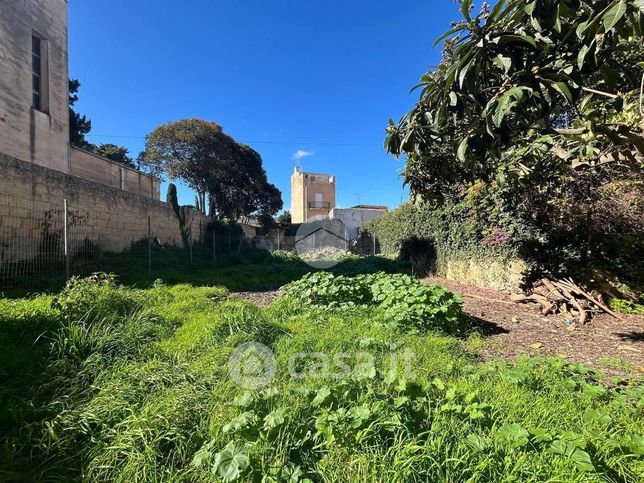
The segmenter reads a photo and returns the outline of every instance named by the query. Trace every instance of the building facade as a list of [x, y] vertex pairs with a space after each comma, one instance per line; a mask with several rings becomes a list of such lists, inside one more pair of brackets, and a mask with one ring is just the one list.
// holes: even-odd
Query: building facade
[[348, 238], [352, 240], [357, 238], [360, 228], [368, 221], [379, 218], [388, 212], [388, 207], [379, 205], [359, 205], [349, 208], [333, 208], [328, 216], [332, 219], [338, 219], [342, 221], [346, 229]]
[[70, 166], [68, 87], [67, 0], [1, 0], [0, 10], [0, 152], [21, 160], [68, 173]]
[[300, 168], [296, 167], [291, 177], [291, 209], [292, 223], [302, 223], [324, 219], [328, 218], [330, 212], [335, 206], [335, 197], [336, 185], [335, 176], [327, 174], [307, 172], [303, 172]]
[[0, 153], [22, 161], [58, 171], [108, 186], [158, 200], [160, 196], [160, 180], [147, 174], [74, 147], [70, 145], [69, 126], [68, 21], [68, 0], [0, 0]]

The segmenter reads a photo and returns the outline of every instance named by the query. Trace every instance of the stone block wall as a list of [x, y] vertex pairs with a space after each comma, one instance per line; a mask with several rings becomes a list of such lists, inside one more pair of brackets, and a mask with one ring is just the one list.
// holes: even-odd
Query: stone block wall
[[[71, 242], [79, 245], [79, 238], [86, 238], [103, 250], [118, 252], [147, 237], [149, 217], [152, 237], [162, 244], [183, 246], [178, 220], [171, 206], [161, 201], [97, 183], [0, 154], [0, 252], [0, 261], [37, 255], [44, 241], [50, 242], [47, 233], [55, 233], [54, 238], [60, 237], [64, 200], [67, 200]], [[201, 241], [209, 218], [194, 209], [190, 217], [192, 238], [196, 244]]]
[[91, 181], [92, 181], [140, 195], [158, 200], [160, 196], [160, 180], [157, 178], [114, 162], [107, 159], [84, 150], [72, 146], [71, 151], [70, 167], [72, 175]]

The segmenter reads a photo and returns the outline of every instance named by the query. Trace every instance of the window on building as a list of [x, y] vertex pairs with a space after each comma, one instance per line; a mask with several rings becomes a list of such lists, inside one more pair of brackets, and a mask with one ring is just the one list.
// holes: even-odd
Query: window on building
[[34, 33], [32, 37], [32, 107], [40, 111], [47, 112], [47, 91], [48, 87], [47, 68], [47, 49], [46, 40], [40, 36]]

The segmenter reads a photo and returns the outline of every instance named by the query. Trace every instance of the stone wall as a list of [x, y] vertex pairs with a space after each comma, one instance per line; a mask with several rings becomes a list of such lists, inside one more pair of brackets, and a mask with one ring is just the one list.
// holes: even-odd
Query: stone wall
[[[18, 255], [23, 258], [33, 254], [41, 240], [44, 227], [53, 222], [60, 224], [64, 200], [67, 200], [69, 217], [80, 236], [86, 236], [103, 250], [120, 251], [128, 248], [132, 243], [147, 238], [149, 217], [152, 236], [162, 244], [183, 246], [178, 220], [171, 206], [163, 202], [22, 161], [0, 153], [0, 247], [3, 251], [1, 259], [5, 261]], [[201, 241], [208, 219], [201, 212], [190, 209], [192, 239], [197, 243]]]
[[[67, 17], [67, 0], [0, 0], [0, 151], [25, 161], [69, 173], [69, 129], [68, 84]], [[32, 39], [34, 35], [42, 39], [42, 105], [40, 111], [32, 107]]]
[[470, 256], [462, 256], [454, 255], [447, 259], [439, 260], [436, 269], [437, 275], [450, 279], [476, 286], [501, 290], [516, 291], [520, 290], [525, 280], [529, 267], [525, 260], [516, 259], [501, 261], [494, 258], [474, 258]]
[[129, 168], [120, 164], [107, 159], [84, 150], [72, 147], [71, 152], [71, 174], [78, 177], [130, 192], [138, 195], [159, 200], [160, 194], [160, 180], [137, 170]]

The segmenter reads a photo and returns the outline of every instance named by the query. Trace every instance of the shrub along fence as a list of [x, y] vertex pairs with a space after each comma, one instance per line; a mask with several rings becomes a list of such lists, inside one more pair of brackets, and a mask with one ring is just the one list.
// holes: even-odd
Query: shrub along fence
[[520, 286], [529, 268], [520, 253], [523, 243], [530, 235], [527, 228], [508, 213], [495, 213], [495, 219], [487, 219], [480, 214], [485, 211], [468, 199], [459, 203], [447, 203], [439, 207], [428, 204], [407, 203], [377, 219], [366, 224], [363, 230], [376, 238], [378, 247], [385, 255], [397, 257], [411, 263], [417, 273], [428, 272], [477, 285], [501, 289], [515, 289]]

